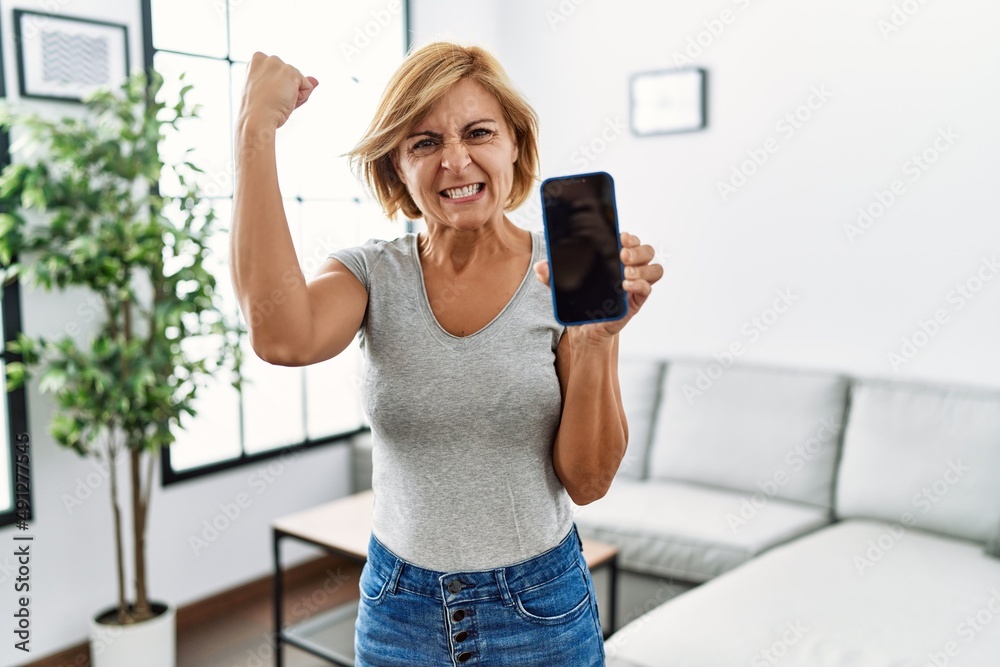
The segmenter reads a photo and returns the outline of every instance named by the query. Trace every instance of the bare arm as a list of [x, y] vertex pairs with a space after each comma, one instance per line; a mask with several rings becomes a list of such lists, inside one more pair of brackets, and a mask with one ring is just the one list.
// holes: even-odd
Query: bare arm
[[628, 439], [628, 428], [621, 397], [618, 376], [618, 334], [607, 340], [597, 341], [574, 335], [578, 331], [569, 327], [556, 348], [556, 367], [563, 398], [563, 408], [560, 423], [553, 446], [553, 467], [575, 504], [586, 505], [604, 496], [612, 482], [626, 451]]
[[272, 364], [292, 366], [306, 365], [331, 358], [347, 347], [360, 326], [367, 304], [367, 292], [358, 279], [337, 260], [327, 259], [313, 280], [306, 282], [297, 258], [282, 203], [276, 168], [274, 135], [293, 110], [305, 102], [317, 83], [275, 57], [257, 52], [251, 60], [238, 118], [235, 140], [235, 182], [230, 244], [230, 271], [238, 303], [248, 326], [251, 345], [259, 357]]
[[[663, 266], [650, 263], [654, 256], [654, 248], [642, 244], [635, 235], [622, 233], [621, 259], [625, 266], [623, 288], [628, 294], [628, 315], [618, 320], [567, 327], [556, 349], [556, 368], [563, 399], [563, 412], [553, 447], [553, 467], [576, 505], [585, 505], [603, 497], [611, 486], [626, 451], [628, 442], [628, 426], [622, 402], [618, 374], [619, 331], [640, 309], [651, 293], [651, 286], [663, 276]], [[538, 279], [548, 286], [549, 268], [546, 260], [534, 264]]]

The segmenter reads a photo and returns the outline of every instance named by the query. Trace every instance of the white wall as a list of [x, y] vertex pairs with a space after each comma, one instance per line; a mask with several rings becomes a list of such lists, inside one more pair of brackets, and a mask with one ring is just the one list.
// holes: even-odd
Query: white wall
[[[1000, 7], [982, 0], [925, 4], [899, 30], [883, 40], [876, 21], [890, 18], [893, 2], [802, 3], [793, 1], [700, 3], [508, 1], [413, 0], [412, 23], [417, 43], [442, 38], [482, 44], [494, 50], [540, 113], [543, 176], [603, 168], [616, 178], [622, 227], [658, 247], [668, 271], [649, 303], [622, 335], [626, 351], [667, 355], [720, 353], [737, 341], [746, 347], [740, 359], [831, 368], [890, 377], [914, 376], [998, 385], [1000, 359], [994, 347], [1000, 327], [1000, 280], [989, 281], [962, 309], [949, 295], [957, 283], [973, 279], [982, 259], [1000, 251], [997, 175], [1000, 43], [991, 32], [1000, 20]], [[269, 519], [347, 493], [347, 451], [340, 445], [290, 459], [258, 495], [265, 464], [153, 491], [149, 540], [150, 593], [182, 605], [269, 572]], [[31, 602], [33, 659], [86, 639], [86, 616], [115, 602], [113, 543], [107, 484], [93, 464], [56, 447], [45, 431], [52, 414], [51, 399], [29, 391], [35, 510]], [[649, 138], [619, 133], [592, 161], [579, 151], [628, 119], [628, 78], [633, 72], [671, 67], [678, 53], [726, 8], [733, 19], [694, 62], [710, 70], [709, 128], [699, 133]], [[76, 0], [59, 5], [58, 12], [129, 24], [133, 65], [141, 65], [139, 4], [102, 0]], [[77, 299], [24, 291], [24, 324], [30, 333], [57, 332], [69, 324]], [[851, 244], [842, 228], [896, 178], [905, 182], [906, 191], [883, 217]], [[940, 308], [949, 320], [912, 361], [893, 371], [886, 357]], [[780, 148], [728, 201], [722, 201], [716, 185], [770, 137]], [[188, 541], [242, 492], [253, 502], [210, 547], [196, 556]], [[938, 129], [951, 127], [959, 138], [916, 183], [902, 170], [910, 156], [932, 146]], [[777, 121], [803, 104], [817, 85], [832, 95], [791, 138], [776, 129]], [[10, 11], [13, 6], [52, 8], [52, 3], [0, 2], [8, 93], [14, 99], [17, 91]], [[770, 306], [779, 290], [789, 290], [798, 300], [756, 341], [744, 328]], [[10, 548], [0, 556], [0, 585], [9, 592], [15, 572]], [[88, 477], [98, 488], [71, 513], [63, 501], [89, 488]], [[525, 226], [541, 227], [536, 208], [527, 205], [516, 216]], [[7, 641], [0, 648], [0, 665], [24, 662]], [[0, 616], [12, 619], [13, 595], [3, 595]], [[307, 552], [287, 548], [289, 563]], [[8, 545], [14, 531], [5, 527], [0, 537]]]
[[[735, 343], [743, 344], [740, 360], [835, 369], [865, 375], [943, 379], [1000, 386], [1000, 278], [980, 283], [977, 272], [993, 278], [997, 270], [982, 263], [1000, 254], [1000, 190], [996, 187], [1000, 105], [1000, 40], [995, 39], [1000, 7], [985, 0], [945, 3], [893, 0], [804, 3], [797, 0], [685, 2], [569, 0], [486, 2], [415, 2], [413, 26], [417, 43], [456, 35], [465, 42], [490, 45], [541, 115], [542, 177], [604, 169], [616, 178], [621, 227], [658, 248], [667, 273], [641, 314], [623, 331], [623, 351], [668, 355], [719, 355]], [[615, 130], [628, 121], [628, 79], [632, 73], [674, 67], [690, 44], [704, 44], [691, 63], [709, 70], [709, 128], [695, 133], [643, 138]], [[851, 242], [844, 229], [897, 180], [904, 189], [884, 215]], [[717, 187], [770, 138], [778, 150], [724, 201]], [[939, 130], [954, 132], [954, 143], [914, 182], [911, 157], [933, 148]], [[778, 122], [808, 102], [814, 88], [830, 93], [792, 134]], [[781, 289], [793, 295], [792, 305], [768, 326], [756, 327], [752, 318], [765, 316]], [[526, 226], [541, 228], [534, 197], [514, 218]], [[891, 23], [896, 5], [916, 12], [894, 17], [901, 25], [883, 35], [879, 21]], [[919, 324], [937, 317], [944, 323], [926, 340]], [[904, 357], [902, 339], [917, 337], [913, 358]], [[978, 291], [970, 301], [954, 290], [965, 283]], [[588, 145], [600, 154], [588, 160], [580, 150]], [[891, 363], [888, 354], [897, 353], [904, 363]]]
[[[34, 520], [24, 533], [8, 526], [0, 530], [0, 590], [0, 617], [4, 618], [5, 641], [0, 646], [0, 665], [22, 664], [87, 640], [87, 616], [118, 603], [108, 471], [91, 459], [83, 459], [56, 445], [46, 431], [54, 410], [51, 395], [40, 395], [34, 382], [28, 390], [28, 423], [32, 446], [32, 489]], [[155, 471], [147, 539], [147, 589], [152, 599], [183, 605], [271, 573], [270, 520], [342, 496], [349, 491], [349, 453], [346, 444], [339, 444], [163, 488], [159, 482], [159, 461]], [[4, 60], [8, 97], [16, 101], [18, 89], [11, 9], [18, 7], [128, 24], [132, 68], [142, 68], [140, 3], [111, 0], [75, 0], [55, 5], [51, 2], [0, 2]], [[89, 334], [87, 321], [77, 314], [80, 294], [49, 294], [22, 288], [23, 326], [28, 333], [57, 337], [73, 322], [81, 328], [81, 341]], [[31, 654], [13, 649], [14, 578], [18, 576], [12, 538], [15, 534], [32, 536], [30, 571]], [[127, 459], [123, 456], [118, 467], [120, 501], [127, 537], [131, 520]], [[283, 548], [283, 562], [291, 564], [319, 553], [288, 542]], [[56, 114], [72, 113], [78, 105], [31, 101], [35, 107]], [[126, 563], [126, 586], [129, 599], [134, 599], [134, 568]], [[269, 655], [269, 636], [260, 636], [258, 657]], [[221, 506], [228, 506], [231, 517], [241, 493], [243, 505], [235, 519], [229, 520]], [[205, 522], [225, 527], [213, 540]], [[207, 547], [196, 549], [191, 538], [206, 538]], [[131, 553], [131, 541], [127, 541], [126, 554]]]

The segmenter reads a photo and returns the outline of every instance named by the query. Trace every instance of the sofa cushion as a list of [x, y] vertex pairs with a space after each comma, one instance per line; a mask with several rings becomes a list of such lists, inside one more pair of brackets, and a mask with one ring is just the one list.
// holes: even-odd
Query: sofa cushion
[[1000, 525], [1000, 394], [878, 381], [863, 381], [854, 385], [837, 486], [836, 512], [838, 516], [880, 519], [986, 543]]
[[669, 362], [650, 452], [650, 477], [698, 482], [771, 497], [808, 503], [830, 509], [834, 474], [847, 391], [847, 378], [832, 374], [735, 366], [723, 370], [717, 363]]
[[[606, 641], [607, 664], [658, 667], [667, 664], [689, 667], [716, 667], [720, 665], [801, 665], [830, 667], [947, 665], [955, 667], [995, 666], [1000, 650], [1000, 561], [983, 556], [981, 545], [912, 529], [894, 539], [880, 523], [853, 519], [839, 523], [770, 550], [745, 565], [665, 603], [622, 627]], [[943, 653], [951, 647], [954, 658]], [[872, 562], [868, 567], [858, 558]]]
[[606, 495], [597, 501], [575, 509], [574, 518], [581, 536], [617, 545], [619, 549], [619, 567], [634, 572], [681, 579], [696, 583], [705, 581], [744, 563], [766, 549], [829, 523], [829, 513], [813, 506], [771, 499], [758, 508], [753, 506], [744, 494], [687, 482], [654, 480], [638, 481], [616, 477]]
[[647, 475], [647, 458], [652, 432], [652, 427], [658, 402], [664, 363], [647, 358], [622, 356], [619, 360], [618, 373], [620, 390], [629, 430], [629, 440], [625, 455], [616, 474], [620, 476], [635, 479], [644, 479]]
[[1000, 558], [1000, 527], [998, 527], [991, 538], [987, 543], [985, 552], [989, 555]]

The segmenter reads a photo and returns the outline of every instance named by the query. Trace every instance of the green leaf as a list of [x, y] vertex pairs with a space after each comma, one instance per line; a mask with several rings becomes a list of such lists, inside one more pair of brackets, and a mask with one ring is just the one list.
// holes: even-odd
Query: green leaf
[[6, 391], [10, 392], [22, 386], [29, 376], [26, 368], [22, 362], [13, 362], [6, 365]]
[[67, 381], [67, 375], [64, 370], [56, 368], [50, 368], [41, 375], [39, 386], [41, 393], [57, 392], [65, 386]]
[[21, 225], [21, 220], [16, 216], [10, 213], [0, 213], [0, 237], [6, 237], [14, 230]]
[[[7, 365], [7, 382], [25, 382], [45, 354], [48, 364], [41, 373], [40, 390], [55, 393], [58, 410], [52, 428], [57, 441], [83, 455], [95, 453], [89, 445], [111, 426], [129, 433], [130, 446], [151, 449], [170, 441], [169, 424], [193, 409], [200, 380], [230, 358], [237, 364], [240, 321], [226, 322], [218, 315], [221, 302], [214, 277], [205, 262], [215, 260], [206, 249], [212, 243], [214, 211], [206, 206], [202, 188], [190, 175], [204, 172], [192, 159], [165, 166], [156, 149], [171, 127], [197, 115], [198, 107], [184, 98], [195, 91], [191, 84], [168, 96], [158, 96], [164, 77], [152, 70], [148, 84], [140, 71], [117, 89], [100, 89], [87, 99], [82, 113], [50, 122], [30, 110], [0, 109], [0, 121], [15, 121], [20, 131], [18, 160], [0, 173], [0, 248], [0, 279], [29, 278], [40, 288], [86, 287], [99, 304], [77, 312], [81, 324], [99, 318], [100, 331], [87, 346], [79, 349], [69, 335], [56, 342], [25, 338], [8, 343], [7, 349], [22, 358]], [[196, 355], [184, 344], [186, 338], [210, 331], [221, 335], [226, 348], [209, 355]], [[147, 192], [168, 170], [185, 186], [181, 197], [158, 197]], [[35, 212], [29, 229], [21, 216], [29, 209]], [[31, 255], [31, 262], [12, 264], [13, 256]], [[129, 335], [125, 336], [125, 312], [130, 313]], [[232, 377], [233, 386], [241, 386], [241, 375]]]

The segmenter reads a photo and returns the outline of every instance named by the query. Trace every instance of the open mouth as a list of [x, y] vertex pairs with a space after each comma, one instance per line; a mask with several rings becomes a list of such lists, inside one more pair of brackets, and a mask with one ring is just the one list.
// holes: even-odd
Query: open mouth
[[443, 197], [454, 200], [466, 199], [479, 194], [485, 189], [485, 183], [475, 183], [457, 188], [446, 189], [440, 192]]

